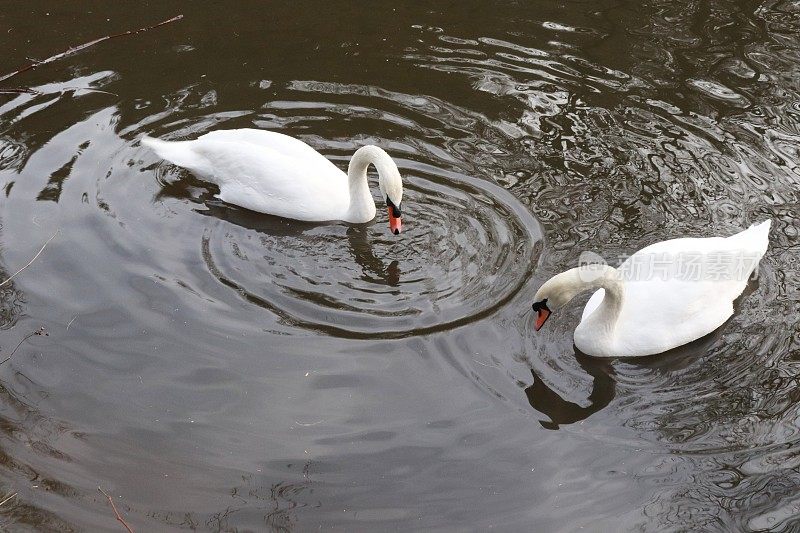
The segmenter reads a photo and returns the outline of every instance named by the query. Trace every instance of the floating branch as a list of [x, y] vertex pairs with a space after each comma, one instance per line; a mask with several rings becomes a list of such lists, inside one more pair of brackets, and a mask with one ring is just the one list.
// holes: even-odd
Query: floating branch
[[[183, 15], [181, 14], [151, 26], [149, 26], [116, 34], [104, 36], [94, 40], [73, 47], [40, 61], [35, 61], [17, 70], [0, 77], [0, 82], [7, 80], [21, 73], [52, 62], [74, 54], [107, 40], [128, 35], [133, 35], [154, 29], [164, 25], [172, 23], [182, 19]], [[17, 92], [17, 90], [9, 90], [13, 92]]]
[[7, 358], [0, 362], [0, 366], [11, 359], [11, 358], [17, 350], [26, 340], [35, 335], [38, 336], [49, 336], [49, 333], [46, 332], [44, 326], [41, 326], [40, 328], [26, 335], [18, 344]]
[[55, 237], [59, 233], [60, 227], [44, 244], [34, 257], [30, 261], [30, 262], [21, 268], [0, 284], [0, 288], [1, 287], [9, 282], [16, 276], [25, 269], [29, 267], [39, 256], [43, 252], [45, 248]]
[[130, 533], [135, 533], [132, 529], [125, 521], [121, 516], [116, 507], [111, 496], [106, 493], [102, 488], [98, 486], [98, 491], [102, 493], [108, 500], [111, 505], [116, 518], [126, 529]]
[[5, 89], [0, 89], [0, 94], [37, 94], [37, 91], [27, 88], [9, 88]]

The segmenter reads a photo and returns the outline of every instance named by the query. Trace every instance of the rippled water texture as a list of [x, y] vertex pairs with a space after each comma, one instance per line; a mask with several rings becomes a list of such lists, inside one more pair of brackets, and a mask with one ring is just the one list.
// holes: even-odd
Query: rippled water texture
[[[16, 353], [0, 369], [0, 492], [17, 495], [0, 506], [4, 530], [121, 531], [98, 485], [107, 490], [136, 531], [484, 530], [517, 531], [796, 531], [800, 526], [800, 336], [797, 325], [800, 302], [800, 6], [790, 1], [501, 2], [373, 3], [318, 2], [152, 3], [147, 11], [106, 2], [67, 3], [41, 0], [0, 14], [4, 72], [99, 37], [185, 14], [184, 20], [141, 34], [112, 39], [4, 81], [0, 87], [34, 92], [0, 94], [0, 278], [24, 266], [55, 231], [57, 235], [33, 264], [0, 289], [0, 359]], [[575, 352], [571, 340], [584, 298], [535, 335], [529, 308], [540, 282], [576, 264], [582, 251], [598, 252], [611, 261], [666, 237], [729, 234], [767, 217], [773, 220], [770, 249], [733, 318], [717, 332], [671, 354], [639, 360], [597, 361]], [[405, 179], [404, 234], [392, 237], [382, 208], [373, 224], [302, 224], [247, 212], [214, 199], [217, 190], [138, 145], [142, 133], [180, 140], [234, 126], [270, 129], [302, 138], [344, 169], [355, 148], [375, 142], [394, 156]], [[25, 337], [43, 325], [50, 336]]]

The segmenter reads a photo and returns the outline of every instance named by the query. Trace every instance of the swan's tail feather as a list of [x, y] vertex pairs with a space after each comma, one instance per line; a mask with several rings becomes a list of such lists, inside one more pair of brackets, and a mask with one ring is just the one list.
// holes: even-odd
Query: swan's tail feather
[[769, 242], [769, 233], [772, 221], [768, 219], [762, 222], [751, 225], [749, 228], [731, 237], [736, 240], [738, 247], [751, 258], [755, 258], [755, 262], [754, 269], [755, 269], [767, 250]]
[[769, 219], [764, 221], [750, 226], [744, 233], [750, 234], [750, 238], [753, 246], [753, 250], [757, 252], [760, 259], [766, 252], [769, 242], [769, 234], [771, 226], [771, 220]]
[[140, 140], [141, 145], [146, 146], [152, 150], [160, 157], [174, 164], [199, 173], [203, 170], [198, 164], [200, 159], [192, 146], [193, 141], [165, 141], [144, 135]]

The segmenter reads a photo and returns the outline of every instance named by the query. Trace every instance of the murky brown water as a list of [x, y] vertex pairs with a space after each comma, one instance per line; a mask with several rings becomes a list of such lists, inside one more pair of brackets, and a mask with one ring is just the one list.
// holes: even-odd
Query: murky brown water
[[[637, 531], [794, 531], [800, 528], [800, 336], [797, 325], [800, 308], [800, 5], [787, 1], [503, 2], [373, 3], [317, 2], [160, 2], [140, 11], [125, 3], [22, 2], [0, 12], [3, 72], [102, 35], [144, 26], [183, 12], [185, 20], [139, 35], [114, 39], [6, 81], [1, 87], [31, 87], [38, 94], [0, 95], [0, 263], [6, 276], [26, 263], [58, 227], [60, 232], [35, 263], [0, 290], [0, 356], [5, 357], [27, 334], [44, 324], [50, 336], [29, 338], [0, 370], [0, 493], [19, 493], [0, 508], [3, 529], [120, 531], [98, 485], [110, 492], [136, 531], [364, 530]], [[769, 216], [774, 220], [771, 247], [738, 313], [720, 331], [669, 357], [600, 362], [575, 354], [571, 341], [581, 303], [536, 336], [528, 306], [541, 281], [576, 264], [580, 252], [591, 249], [611, 259], [667, 237], [728, 234]], [[264, 127], [303, 138], [344, 169], [352, 151], [366, 142], [381, 144], [395, 157], [407, 182], [404, 235], [389, 236], [384, 214], [367, 226], [301, 224], [245, 212], [213, 200], [214, 188], [161, 161], [136, 142], [141, 134], [187, 139], [214, 128]]]

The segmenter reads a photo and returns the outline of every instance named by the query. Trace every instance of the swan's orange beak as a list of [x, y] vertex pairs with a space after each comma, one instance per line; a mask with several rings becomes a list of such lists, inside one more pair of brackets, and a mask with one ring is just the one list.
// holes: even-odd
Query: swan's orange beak
[[399, 235], [401, 231], [402, 227], [401, 217], [394, 217], [394, 208], [391, 206], [388, 207], [389, 223], [390, 231], [395, 235]]
[[532, 309], [537, 312], [537, 315], [535, 323], [535, 330], [539, 331], [551, 314], [552, 312], [547, 305], [547, 299], [543, 300], [538, 302], [536, 302], [532, 305]]
[[535, 324], [535, 331], [539, 331], [551, 314], [551, 311], [548, 309], [540, 309], [538, 313]]

